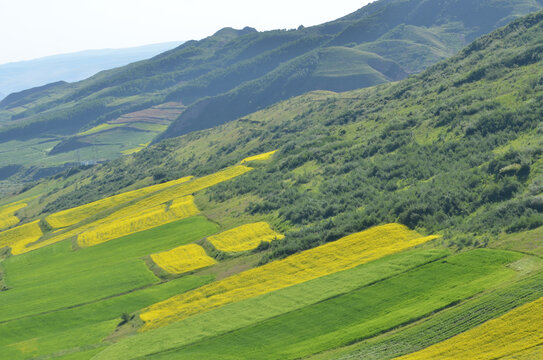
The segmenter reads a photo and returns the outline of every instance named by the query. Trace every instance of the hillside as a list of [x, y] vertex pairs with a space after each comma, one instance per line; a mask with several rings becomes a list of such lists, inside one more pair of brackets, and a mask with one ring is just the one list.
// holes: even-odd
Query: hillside
[[90, 50], [66, 54], [55, 55], [32, 60], [0, 64], [0, 101], [10, 94], [59, 81], [74, 82], [85, 79], [101, 71], [126, 65], [130, 63], [150, 58], [180, 45], [183, 42], [170, 42], [123, 49], [112, 49]]
[[[74, 359], [353, 359], [430, 358], [537, 359], [542, 352], [543, 238], [543, 11], [522, 18], [471, 43], [455, 56], [403, 81], [342, 93], [316, 91], [284, 101], [226, 124], [159, 142], [125, 157], [92, 167], [73, 168], [0, 200], [0, 303], [0, 357], [12, 359], [47, 358]], [[355, 49], [352, 57], [369, 56]]]
[[[0, 168], [3, 179], [9, 175], [14, 180], [30, 180], [82, 161], [100, 162], [115, 158], [151, 142], [218, 125], [246, 115], [285, 99], [313, 90], [345, 91], [402, 79], [454, 54], [470, 41], [520, 16], [542, 8], [540, 0], [487, 0], [474, 2], [465, 0], [379, 0], [341, 19], [317, 26], [292, 30], [260, 32], [250, 28], [239, 30], [226, 28], [201, 41], [191, 41], [151, 59], [101, 73], [81, 82], [53, 85], [13, 94], [0, 102], [0, 151], [4, 156]], [[161, 124], [169, 128], [140, 129], [136, 134], [133, 127], [110, 127], [124, 116], [175, 102], [181, 111], [174, 116], [161, 118]], [[102, 136], [95, 138], [81, 138], [80, 134], [103, 125]], [[1, 169], [9, 165], [22, 166], [15, 176]], [[43, 167], [52, 168], [44, 172]]]

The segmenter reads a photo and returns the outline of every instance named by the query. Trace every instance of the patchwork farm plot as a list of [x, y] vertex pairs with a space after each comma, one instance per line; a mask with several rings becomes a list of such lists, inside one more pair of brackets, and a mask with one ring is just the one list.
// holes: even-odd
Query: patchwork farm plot
[[422, 237], [417, 233], [397, 224], [389, 224], [351, 235], [337, 241], [263, 266], [228, 278], [209, 285], [200, 289], [194, 293], [183, 294], [145, 309], [139, 317], [146, 322], [142, 330], [147, 330], [165, 325], [226, 304], [250, 298], [327, 275], [339, 271], [346, 270], [370, 261], [432, 240], [437, 237]]
[[[487, 342], [454, 346], [470, 339], [470, 332], [482, 331], [504, 338], [510, 336], [519, 354], [527, 354], [530, 346], [541, 340], [537, 328], [525, 326], [526, 314], [538, 311], [543, 290], [541, 283], [543, 262], [516, 252], [483, 249], [457, 254], [436, 247], [438, 236], [426, 236], [396, 223], [377, 226], [255, 268], [239, 267], [263, 242], [288, 241], [263, 220], [223, 230], [195, 206], [193, 194], [242, 175], [254, 169], [240, 164], [200, 178], [188, 177], [123, 193], [88, 204], [56, 213], [0, 232], [0, 247], [10, 248], [12, 254], [1, 262], [0, 282], [7, 291], [0, 292], [0, 358], [131, 359], [141, 358], [292, 359], [315, 356], [322, 359], [371, 353], [393, 357], [412, 353], [413, 358], [431, 358], [438, 354], [454, 354], [469, 357], [465, 352], [471, 347], [494, 346]], [[463, 314], [480, 311], [489, 301], [497, 305], [490, 311], [472, 317], [464, 324], [457, 318]], [[508, 324], [509, 328], [524, 325], [526, 332], [521, 340], [495, 324]], [[506, 301], [507, 295], [531, 287], [532, 291], [516, 298], [516, 302]], [[242, 163], [270, 159], [274, 152], [246, 158]], [[219, 253], [206, 253], [205, 238]], [[517, 278], [531, 285], [516, 289]], [[425, 331], [431, 333], [424, 342], [416, 337]], [[21, 207], [8, 207], [6, 212], [10, 217]], [[157, 267], [172, 275], [157, 277]], [[225, 253], [238, 253], [234, 256], [222, 257]]]
[[0, 233], [0, 247], [8, 246], [14, 248], [18, 248], [25, 244], [32, 243], [40, 239], [43, 233], [39, 224], [39, 220], [19, 226], [5, 231]]
[[521, 306], [498, 318], [489, 321], [464, 333], [425, 349], [419, 352], [398, 358], [403, 360], [445, 359], [454, 359], [467, 358], [474, 359], [503, 358], [509, 356], [516, 358], [516, 354], [521, 358], [528, 358], [533, 355], [532, 352], [539, 352], [538, 346], [543, 344], [543, 330], [541, 326], [543, 322], [543, 297], [533, 302]]
[[243, 164], [254, 161], [261, 161], [268, 160], [278, 151], [276, 150], [269, 152], [252, 156], [246, 158], [241, 161], [241, 164]]
[[103, 211], [128, 202], [135, 199], [166, 188], [186, 182], [193, 178], [189, 176], [176, 180], [151, 186], [136, 190], [127, 192], [90, 203], [85, 205], [55, 213], [46, 217], [46, 221], [55, 229], [67, 227], [71, 225], [76, 224], [93, 216]]
[[[18, 255], [75, 237], [79, 246], [86, 247], [96, 245], [126, 235], [161, 225], [197, 214], [198, 210], [194, 204], [191, 194], [244, 174], [253, 168], [241, 165], [237, 165], [207, 176], [195, 179], [188, 177], [124, 193], [75, 208], [59, 212], [46, 217], [45, 221], [54, 228], [58, 227], [66, 229], [58, 233], [53, 233], [42, 238], [43, 232], [37, 237], [37, 230], [32, 237], [27, 235], [31, 228], [39, 227], [39, 221], [35, 221], [33, 227], [25, 225], [11, 229], [9, 234], [0, 233], [0, 243], [11, 246], [11, 254]], [[85, 220], [100, 216], [102, 213], [103, 217], [80, 226], [78, 224]], [[121, 204], [127, 204], [119, 210], [115, 210]]]

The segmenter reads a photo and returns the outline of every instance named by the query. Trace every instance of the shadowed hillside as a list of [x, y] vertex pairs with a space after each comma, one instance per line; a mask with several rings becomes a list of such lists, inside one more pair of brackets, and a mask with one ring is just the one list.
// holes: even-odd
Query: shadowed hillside
[[[83, 161], [105, 161], [120, 156], [150, 142], [222, 124], [302, 93], [314, 90], [344, 91], [399, 80], [455, 53], [470, 41], [524, 14], [541, 8], [540, 0], [486, 0], [477, 2], [462, 0], [379, 0], [354, 13], [329, 23], [307, 28], [261, 32], [248, 28], [237, 30], [226, 28], [201, 41], [191, 41], [151, 59], [101, 73], [81, 82], [48, 86], [12, 95], [0, 102], [0, 151], [7, 156], [0, 166], [16, 165], [45, 167]], [[183, 111], [174, 119], [168, 118], [167, 128], [156, 128], [135, 133], [131, 127], [108, 128], [120, 117], [169, 103], [183, 104]], [[77, 135], [106, 124], [105, 139], [82, 139]]]

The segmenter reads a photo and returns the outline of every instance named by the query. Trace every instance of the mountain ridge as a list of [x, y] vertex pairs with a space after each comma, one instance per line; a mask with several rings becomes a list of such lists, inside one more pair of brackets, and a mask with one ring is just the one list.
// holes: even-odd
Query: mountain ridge
[[[541, 352], [543, 300], [543, 17], [543, 11], [526, 16], [472, 42], [455, 55], [401, 81], [338, 93], [320, 90], [293, 97], [221, 125], [161, 141], [126, 156], [95, 166], [77, 166], [28, 186], [13, 197], [0, 197], [1, 290], [0, 357], [14, 359], [66, 356], [82, 359], [282, 359], [423, 358], [498, 358], [515, 353], [536, 359]], [[173, 103], [123, 117], [125, 122], [138, 122], [144, 117], [162, 122], [156, 112], [174, 113], [184, 105]], [[95, 135], [122, 123], [120, 119], [79, 135]], [[335, 68], [326, 66], [322, 70], [335, 74]]]
[[106, 49], [88, 50], [48, 56], [30, 60], [19, 61], [0, 64], [0, 91], [6, 96], [0, 96], [0, 100], [11, 94], [36, 87], [40, 87], [58, 81], [75, 82], [89, 77], [103, 70], [115, 68], [140, 60], [150, 58], [167, 50], [178, 46], [183, 42], [166, 42], [141, 46], [117, 49], [111, 48]]
[[[388, 0], [374, 2], [348, 16], [320, 25], [288, 31], [271, 31], [260, 33], [248, 28], [236, 30], [226, 28], [201, 41], [191, 41], [146, 61], [131, 64], [119, 69], [104, 71], [84, 81], [67, 85], [39, 96], [22, 98], [15, 107], [8, 102], [0, 102], [0, 151], [6, 151], [17, 165], [40, 166], [78, 161], [105, 161], [116, 158], [138, 146], [227, 122], [306, 91], [321, 90], [344, 91], [399, 80], [453, 54], [463, 46], [471, 36], [490, 31], [500, 23], [529, 11], [541, 8], [541, 2], [529, 0], [508, 0], [473, 2], [462, 0], [435, 2], [446, 6], [473, 9], [470, 19], [465, 25], [454, 16], [444, 17], [433, 12], [434, 2], [422, 0]], [[164, 117], [163, 128], [154, 127], [131, 140], [132, 128], [111, 126], [124, 115], [154, 108], [169, 102], [181, 103], [184, 107], [176, 118]], [[99, 126], [109, 129], [96, 136], [79, 135]], [[365, 34], [381, 34], [377, 41], [367, 42]], [[470, 27], [476, 19], [484, 19], [486, 26]], [[427, 23], [421, 22], [417, 14], [430, 17]], [[19, 153], [27, 153], [33, 150], [33, 155], [20, 158]], [[24, 146], [24, 150], [15, 149], [12, 142], [17, 140], [16, 146]], [[54, 148], [67, 150], [62, 153], [49, 151]], [[0, 167], [14, 164], [0, 161]], [[491, 4], [497, 10], [488, 14]], [[335, 71], [322, 71], [333, 65]], [[352, 61], [341, 61], [346, 54]]]

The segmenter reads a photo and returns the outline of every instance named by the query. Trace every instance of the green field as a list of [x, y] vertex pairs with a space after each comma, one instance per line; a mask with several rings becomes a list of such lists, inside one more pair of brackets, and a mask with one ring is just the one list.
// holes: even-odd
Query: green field
[[[522, 254], [498, 251], [479, 250], [436, 261], [446, 253], [434, 250], [430, 252], [409, 252], [385, 258], [369, 264], [245, 301], [228, 305], [161, 328], [122, 341], [112, 346], [99, 355], [97, 359], [136, 358], [153, 354], [158, 357], [171, 358], [272, 359], [295, 358], [306, 356], [318, 351], [339, 346], [366, 337], [372, 336], [423, 316], [489, 288], [513, 276], [516, 272], [503, 266], [520, 258]], [[430, 261], [429, 265], [419, 266]]]
[[[0, 198], [2, 205], [23, 199], [29, 205], [15, 214], [22, 224], [45, 219], [51, 214], [127, 191], [188, 176], [202, 177], [233, 166], [248, 157], [277, 150], [271, 160], [250, 162], [251, 172], [194, 193], [200, 215], [82, 249], [73, 238], [21, 255], [0, 248], [0, 359], [259, 359], [388, 359], [415, 352], [469, 330], [543, 296], [543, 15], [540, 11], [477, 40], [454, 57], [404, 81], [341, 93], [317, 91], [265, 108], [269, 96], [286, 93], [289, 82], [304, 84], [310, 79], [338, 84], [367, 75], [379, 82], [389, 80], [397, 69], [390, 59], [407, 64], [422, 54], [421, 64], [433, 62], [461, 44], [459, 23], [444, 22], [426, 27], [397, 25], [385, 30], [372, 45], [351, 40], [372, 33], [357, 21], [337, 35], [296, 38], [304, 29], [261, 35], [228, 30], [203, 41], [185, 54], [188, 61], [231, 59], [246, 56], [246, 62], [206, 78], [206, 83], [189, 79], [137, 108], [106, 109], [112, 120], [98, 119], [101, 102], [87, 109], [85, 99], [93, 96], [90, 82], [78, 89], [82, 108], [75, 112], [51, 110], [44, 122], [61, 113], [79, 120], [82, 110], [93, 119], [77, 126], [73, 135], [92, 128], [78, 139], [96, 144], [73, 152], [64, 135], [38, 139], [31, 136], [0, 143], [0, 169], [16, 154], [25, 165], [50, 161], [57, 165], [74, 157], [96, 156], [95, 150], [118, 152], [125, 146], [143, 147], [145, 131], [161, 130], [152, 125], [138, 124], [137, 109], [152, 117], [148, 107], [171, 96], [205, 96], [202, 86], [227, 81], [230, 97], [216, 93], [194, 109], [191, 104], [165, 137], [234, 117], [238, 108], [261, 110], [230, 123], [147, 146], [138, 153], [96, 166], [81, 166], [32, 184], [11, 198]], [[343, 259], [369, 260], [372, 252], [360, 251], [366, 243], [335, 253], [329, 245], [315, 258], [301, 253], [377, 226], [392, 223], [402, 224], [429, 240], [410, 249], [341, 272]], [[244, 224], [265, 221], [286, 238], [237, 254], [218, 252], [206, 237]], [[167, 274], [148, 256], [191, 243], [201, 246], [218, 263], [184, 275]], [[124, 208], [131, 217], [154, 211], [148, 198], [133, 213], [121, 204], [79, 221], [85, 225]], [[106, 101], [117, 106], [142, 101], [150, 95], [133, 87], [123, 87], [124, 91]], [[253, 36], [247, 51], [265, 46], [258, 41], [286, 41], [257, 60], [237, 44]], [[429, 3], [451, 6], [451, 1], [386, 1], [369, 6], [389, 5], [399, 13], [419, 2], [432, 15]], [[368, 244], [398, 250], [402, 245], [377, 236]], [[57, 234], [45, 220], [40, 224], [45, 242]], [[160, 203], [168, 212], [176, 204], [178, 192]], [[272, 76], [247, 72], [268, 63]], [[67, 152], [51, 155], [49, 149], [61, 141]], [[512, 0], [483, 0], [484, 5], [512, 4]], [[96, 125], [122, 121], [134, 129]], [[298, 55], [292, 54], [293, 44], [309, 47]], [[273, 261], [293, 262], [289, 267], [273, 267]], [[103, 95], [122, 90], [103, 88]], [[527, 5], [531, 0], [518, 0], [515, 5]], [[143, 220], [123, 233], [135, 231]], [[160, 83], [174, 78], [158, 76]], [[59, 231], [71, 231], [75, 224]], [[467, 6], [474, 2], [457, 0]]]
[[[128, 313], [192, 288], [200, 286], [212, 280], [214, 276], [183, 277], [163, 284], [148, 268], [142, 258], [151, 253], [167, 250], [179, 245], [192, 242], [217, 231], [217, 226], [202, 217], [193, 217], [118, 239], [99, 246], [73, 251], [69, 240], [23, 255], [10, 258], [3, 262], [4, 280], [9, 290], [0, 293], [2, 308], [0, 315], [0, 343], [2, 347], [0, 354], [7, 351], [12, 358], [21, 352], [32, 354], [36, 351], [46, 353], [89, 343], [96, 343], [111, 332], [119, 321], [120, 315], [124, 312]], [[39, 346], [31, 345], [38, 342]]]
[[401, 275], [304, 308], [227, 334], [207, 339], [177, 350], [154, 355], [150, 358], [163, 359], [181, 358], [190, 359], [218, 358], [225, 359], [296, 359], [372, 336], [429, 315], [489, 288], [514, 275], [514, 271], [503, 266], [518, 259], [521, 255], [513, 253], [480, 250], [470, 252], [440, 261]]
[[508, 283], [503, 286], [450, 309], [438, 313], [433, 316], [411, 325], [353, 345], [341, 348], [312, 357], [311, 360], [352, 359], [366, 359], [371, 360], [388, 359], [414, 352], [463, 332], [493, 318], [500, 316], [512, 309], [525, 303], [533, 301], [543, 296], [543, 274], [540, 268], [537, 272], [517, 282]]

